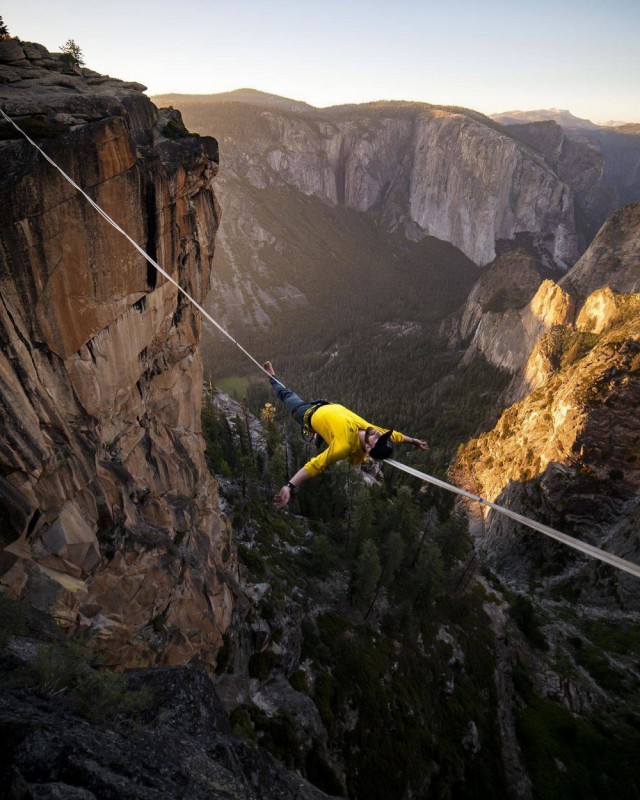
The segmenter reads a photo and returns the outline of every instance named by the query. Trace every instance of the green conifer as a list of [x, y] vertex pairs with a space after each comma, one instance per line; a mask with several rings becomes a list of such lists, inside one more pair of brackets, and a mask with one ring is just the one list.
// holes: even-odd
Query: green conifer
[[72, 39], [68, 39], [66, 43], [61, 48], [61, 52], [67, 62], [72, 66], [83, 66], [85, 63], [82, 51], [78, 44]]
[[363, 611], [368, 608], [373, 598], [381, 573], [381, 566], [377, 548], [373, 540], [366, 540], [363, 544], [359, 555], [356, 561], [352, 583], [352, 599], [353, 605]]

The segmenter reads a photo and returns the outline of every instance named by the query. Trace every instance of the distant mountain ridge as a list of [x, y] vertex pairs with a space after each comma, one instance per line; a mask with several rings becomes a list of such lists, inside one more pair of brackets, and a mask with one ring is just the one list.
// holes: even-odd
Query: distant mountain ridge
[[568, 131], [589, 130], [593, 131], [600, 130], [613, 130], [617, 132], [636, 133], [640, 132], [640, 123], [620, 120], [612, 120], [602, 123], [596, 123], [586, 118], [580, 118], [566, 109], [551, 108], [525, 111], [517, 110], [496, 113], [488, 115], [491, 119], [503, 125], [508, 126], [535, 122], [552, 121], [556, 122]]
[[[234, 151], [239, 148], [248, 171], [245, 177], [257, 187], [290, 184], [307, 195], [314, 195], [333, 205], [344, 205], [372, 214], [391, 230], [401, 229], [409, 239], [420, 240], [426, 233], [451, 242], [479, 265], [489, 263], [495, 255], [495, 242], [528, 231], [549, 254], [551, 264], [564, 270], [573, 263], [614, 208], [640, 197], [633, 169], [619, 169], [608, 162], [621, 160], [611, 155], [612, 148], [582, 137], [602, 129], [562, 109], [516, 112], [488, 117], [471, 109], [401, 101], [389, 101], [318, 108], [299, 101], [247, 88], [211, 95], [159, 95], [153, 99], [160, 105], [169, 103], [181, 106], [187, 124], [200, 133], [213, 130], [212, 121], [226, 120], [216, 128], [226, 156], [223, 169], [239, 167]], [[539, 178], [525, 177], [519, 163], [507, 172], [495, 160], [500, 146], [520, 155], [525, 170], [531, 169], [530, 151], [512, 147], [511, 142], [528, 144], [552, 171], [576, 193], [562, 202], [564, 207], [579, 203], [572, 220], [556, 210], [540, 213], [537, 219], [512, 204], [527, 184], [538, 184]], [[549, 120], [551, 116], [566, 133], [561, 155], [555, 140], [538, 147], [539, 134], [528, 136], [526, 119]], [[251, 127], [247, 118], [239, 139], [235, 130], [227, 147], [221, 132], [241, 110], [256, 117]], [[443, 150], [443, 140], [452, 139], [459, 126], [471, 137], [459, 153], [450, 143]], [[296, 121], [271, 119], [261, 116], [266, 112], [296, 115]], [[416, 129], [428, 119], [432, 122], [418, 143]], [[491, 170], [473, 162], [481, 158], [494, 160]], [[499, 191], [511, 182], [507, 207]], [[538, 192], [533, 207], [545, 204]], [[629, 161], [628, 146], [623, 157], [625, 166]], [[464, 195], [464, 202], [456, 198], [456, 191]], [[376, 130], [380, 124], [388, 126], [386, 131]], [[281, 140], [284, 135], [293, 137], [290, 142]], [[388, 128], [394, 118], [395, 133]]]
[[[415, 347], [428, 353], [429, 328], [462, 304], [473, 283], [468, 259], [483, 265], [517, 245], [525, 247], [542, 275], [559, 278], [565, 248], [576, 254], [563, 262], [569, 268], [617, 203], [615, 192], [602, 192], [605, 157], [588, 145], [570, 140], [556, 122], [534, 123], [531, 136], [509, 129], [473, 110], [406, 102], [381, 102], [324, 109], [274, 106], [268, 94], [246, 90], [211, 97], [161, 96], [155, 101], [179, 106], [190, 129], [202, 134], [215, 133], [220, 143], [221, 159], [218, 187], [224, 211], [217, 239], [209, 310], [247, 345], [268, 350], [292, 376], [321, 381], [339, 391], [340, 368], [381, 328], [390, 347], [397, 347], [386, 323], [418, 323]], [[241, 374], [244, 367], [205, 331], [203, 349], [206, 366], [217, 374]], [[306, 356], [314, 366], [302, 370], [291, 349], [289, 330], [303, 331]], [[521, 270], [529, 269], [521, 258], [509, 262], [515, 284]], [[323, 369], [331, 357], [331, 371]]]
[[525, 111], [516, 110], [491, 114], [490, 117], [501, 124], [506, 125], [520, 124], [534, 122], [539, 122], [551, 120], [555, 121], [563, 127], [569, 129], [595, 130], [604, 127], [598, 125], [587, 119], [579, 118], [566, 109], [550, 108], [552, 109], [544, 109]]
[[291, 111], [312, 111], [315, 107], [304, 102], [249, 88], [242, 88], [226, 92], [209, 94], [192, 94], [170, 93], [158, 95], [152, 99], [158, 106], [176, 103], [181, 104], [185, 98], [192, 102], [238, 102], [258, 106], [263, 105]]

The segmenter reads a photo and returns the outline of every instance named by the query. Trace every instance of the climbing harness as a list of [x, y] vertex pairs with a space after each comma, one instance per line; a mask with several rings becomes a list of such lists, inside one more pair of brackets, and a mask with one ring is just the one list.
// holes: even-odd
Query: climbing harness
[[305, 413], [303, 418], [302, 433], [303, 441], [310, 442], [317, 436], [319, 436], [314, 430], [311, 424], [311, 420], [317, 409], [325, 405], [329, 405], [331, 402], [324, 400], [319, 400], [313, 401], [310, 407]]
[[[419, 479], [477, 502], [514, 520], [528, 527], [612, 566], [640, 578], [640, 566], [588, 544], [510, 510], [392, 459], [386, 459], [386, 463]], [[19, 131], [32, 146], [71, 184], [108, 223], [124, 236], [143, 257], [161, 274], [174, 285], [211, 324], [242, 351], [259, 369], [282, 386], [282, 382], [275, 378], [241, 345], [185, 290], [140, 246], [78, 185], [0, 108], [0, 114]], [[310, 427], [311, 416], [325, 401], [317, 401], [306, 413], [303, 428]]]

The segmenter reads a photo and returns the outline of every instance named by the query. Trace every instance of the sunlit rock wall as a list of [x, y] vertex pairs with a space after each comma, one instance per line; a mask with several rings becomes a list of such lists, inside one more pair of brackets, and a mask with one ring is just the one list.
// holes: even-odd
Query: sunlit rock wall
[[[546, 522], [567, 533], [615, 553], [635, 563], [640, 563], [640, 541], [636, 535], [640, 508], [640, 311], [638, 240], [640, 202], [619, 210], [607, 221], [588, 250], [559, 285], [545, 280], [520, 317], [524, 332], [527, 314], [534, 320], [538, 333], [522, 339], [523, 349], [517, 351], [520, 366], [506, 395], [517, 401], [504, 411], [495, 427], [462, 448], [451, 471], [454, 478], [480, 495]], [[522, 530], [494, 512], [486, 516], [484, 530], [487, 555], [505, 576], [524, 586], [537, 575], [564, 581], [567, 566], [576, 567], [575, 555], [565, 547], [551, 543], [541, 535]], [[588, 562], [590, 572], [582, 574], [580, 589], [586, 599], [639, 606], [638, 579], [616, 571], [611, 587], [593, 580], [598, 565]], [[501, 317], [489, 321], [498, 332]], [[484, 348], [487, 358], [498, 352]]]
[[[199, 352], [200, 319], [183, 297], [30, 146], [4, 124], [0, 144], [0, 342], [0, 537], [0, 579], [3, 585], [55, 619], [65, 630], [85, 632], [119, 666], [185, 662], [195, 657], [213, 665], [231, 616], [236, 563], [228, 525], [217, 509], [217, 487], [207, 472], [200, 433], [202, 370]], [[211, 184], [217, 170], [218, 153], [215, 139], [188, 136], [175, 112], [158, 112], [139, 87], [66, 65], [39, 45], [24, 45], [22, 59], [0, 50], [0, 103], [93, 199], [201, 303], [207, 292], [219, 211]]]

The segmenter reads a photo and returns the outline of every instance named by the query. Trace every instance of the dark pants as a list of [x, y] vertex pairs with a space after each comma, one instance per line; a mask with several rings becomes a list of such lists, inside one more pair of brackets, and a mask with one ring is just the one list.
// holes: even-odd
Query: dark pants
[[284, 403], [294, 420], [302, 427], [304, 422], [304, 416], [306, 412], [312, 404], [304, 401], [296, 394], [282, 385], [272, 378], [270, 378], [271, 385], [278, 398]]

